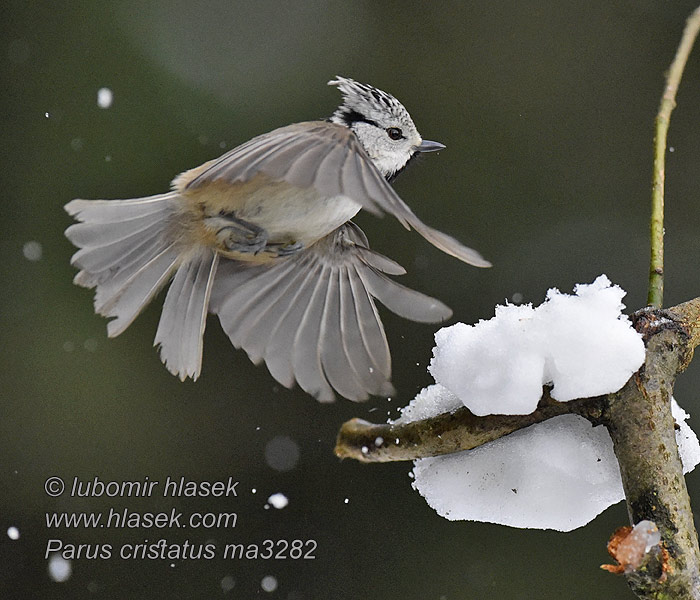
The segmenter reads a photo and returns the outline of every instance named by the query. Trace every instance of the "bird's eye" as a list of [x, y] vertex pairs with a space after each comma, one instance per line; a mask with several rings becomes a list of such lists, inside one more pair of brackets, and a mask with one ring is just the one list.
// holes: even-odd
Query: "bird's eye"
[[400, 128], [394, 127], [390, 127], [385, 130], [391, 139], [396, 141], [402, 139], [403, 137], [402, 131]]

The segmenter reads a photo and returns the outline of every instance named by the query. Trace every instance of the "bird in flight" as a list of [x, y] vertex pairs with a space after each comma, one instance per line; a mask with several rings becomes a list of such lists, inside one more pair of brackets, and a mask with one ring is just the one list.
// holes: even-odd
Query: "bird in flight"
[[348, 78], [338, 77], [328, 83], [342, 92], [342, 103], [328, 120], [296, 123], [258, 136], [216, 159], [176, 176], [169, 193], [127, 200], [73, 200], [64, 207], [78, 222], [66, 229], [66, 236], [78, 249], [71, 262], [80, 269], [74, 280], [77, 285], [95, 289], [95, 312], [114, 319], [108, 323], [108, 336], [115, 337], [126, 329], [156, 294], [170, 281], [155, 338], [166, 367], [178, 377], [196, 380], [201, 371], [203, 338], [208, 312], [215, 313], [234, 347], [244, 349], [255, 365], [264, 361], [273, 377], [285, 387], [299, 386], [322, 402], [335, 400], [335, 392], [353, 401], [393, 394], [390, 353], [375, 299], [397, 314], [415, 322], [439, 323], [453, 314], [442, 302], [399, 284], [389, 277], [406, 273], [396, 262], [370, 249], [366, 236], [351, 220], [362, 208], [376, 215], [388, 213], [446, 253], [480, 268], [491, 265], [476, 251], [423, 223], [394, 191], [390, 183], [418, 154], [443, 149], [444, 145], [422, 139], [405, 107], [392, 95]]

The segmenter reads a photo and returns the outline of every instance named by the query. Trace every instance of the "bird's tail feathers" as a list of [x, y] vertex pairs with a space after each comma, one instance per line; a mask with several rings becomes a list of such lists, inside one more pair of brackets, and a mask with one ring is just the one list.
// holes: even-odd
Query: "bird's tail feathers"
[[208, 248], [202, 248], [200, 252], [181, 264], [176, 273], [166, 296], [154, 343], [160, 346], [160, 357], [169, 371], [184, 381], [188, 377], [196, 380], [200, 374], [203, 348], [203, 338], [212, 286], [218, 265], [218, 254]]
[[113, 318], [108, 324], [108, 336], [115, 337], [126, 329], [175, 273], [174, 280], [166, 298], [155, 342], [160, 345], [162, 359], [169, 370], [183, 379], [188, 376], [196, 379], [201, 369], [202, 337], [208, 306], [209, 295], [217, 264], [213, 251], [203, 249], [183, 255], [182, 250], [168, 233], [177, 204], [177, 194], [172, 193], [127, 200], [73, 200], [65, 206], [66, 211], [79, 222], [66, 229], [67, 238], [79, 248], [70, 262], [80, 269], [74, 280], [77, 285], [96, 289], [94, 305], [96, 313]]

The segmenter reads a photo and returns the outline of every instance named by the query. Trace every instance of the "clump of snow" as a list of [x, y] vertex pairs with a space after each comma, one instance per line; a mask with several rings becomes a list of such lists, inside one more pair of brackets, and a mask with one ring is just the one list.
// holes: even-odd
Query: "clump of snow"
[[545, 378], [555, 383], [551, 396], [560, 401], [566, 401], [581, 397], [588, 397], [614, 392], [620, 389], [645, 360], [645, 349], [641, 335], [634, 330], [628, 317], [620, 313], [625, 307], [621, 300], [627, 293], [618, 286], [613, 284], [603, 275], [587, 286], [580, 284], [575, 287], [575, 296], [562, 294], [556, 289], [548, 290], [547, 301], [535, 310], [545, 326], [546, 344], [553, 347], [547, 359]]
[[110, 108], [113, 102], [113, 93], [111, 89], [106, 87], [103, 87], [98, 90], [97, 97], [97, 104], [99, 108], [105, 109]]
[[429, 369], [436, 381], [454, 394], [476, 415], [499, 414], [528, 414], [536, 409], [544, 384], [553, 384], [552, 397], [561, 401], [610, 393], [619, 390], [643, 362], [645, 353], [643, 341], [626, 316], [622, 315], [624, 291], [602, 274], [591, 284], [580, 284], [575, 287], [575, 295], [564, 294], [553, 288], [548, 291], [546, 301], [534, 309], [531, 304], [497, 306], [494, 318], [473, 326], [460, 323], [436, 332], [436, 345]]
[[[551, 288], [543, 305], [497, 306], [495, 317], [471, 327], [461, 323], [438, 331], [430, 371], [438, 382], [419, 393], [394, 423], [401, 424], [453, 411], [465, 405], [476, 415], [499, 414], [528, 414], [537, 408], [544, 384], [553, 384], [552, 396], [560, 402], [618, 391], [645, 360], [644, 343], [622, 312], [625, 292], [602, 275], [591, 284], [575, 286], [575, 295], [567, 295]], [[584, 417], [565, 415], [532, 426], [469, 451], [414, 461], [413, 485], [439, 514], [451, 520], [469, 520], [498, 523], [515, 527], [569, 531], [586, 524], [606, 508], [624, 498], [619, 469], [608, 432], [603, 426], [593, 427]], [[671, 407], [677, 426], [676, 438], [685, 473], [700, 463], [700, 442], [685, 422], [688, 416], [672, 398]]]
[[17, 527], [13, 526], [10, 526], [7, 530], [7, 534], [10, 539], [13, 540], [18, 540], [20, 536], [20, 533]]
[[[563, 415], [529, 427], [474, 449], [445, 456], [416, 460], [414, 465], [412, 485], [440, 515], [450, 520], [468, 520], [497, 523], [514, 527], [569, 531], [587, 524], [608, 507], [624, 499], [624, 494], [618, 466], [609, 434], [603, 426], [594, 427], [584, 418], [574, 415]], [[685, 472], [692, 470], [700, 461], [700, 445], [697, 438], [684, 421], [688, 416], [672, 398], [672, 411], [678, 425], [676, 437]]]
[[280, 493], [276, 493], [271, 495], [268, 499], [268, 503], [277, 509], [281, 509], [287, 506], [289, 502], [288, 498], [284, 494]]
[[470, 520], [496, 523], [517, 527], [570, 531], [590, 521], [607, 507], [624, 498], [619, 470], [607, 430], [603, 427], [593, 428], [588, 421], [575, 415], [564, 415], [530, 427], [469, 451], [415, 461], [413, 486], [440, 515], [450, 520]]
[[53, 553], [48, 560], [48, 567], [47, 567], [49, 576], [53, 581], [61, 583], [67, 581], [72, 576], [72, 565], [70, 561], [64, 558], [59, 554]]
[[400, 424], [427, 418], [443, 413], [452, 412], [463, 406], [461, 400], [446, 388], [438, 383], [425, 388], [406, 406], [400, 409], [401, 415], [397, 420], [388, 422]]
[[679, 406], [673, 397], [671, 403], [672, 414], [678, 427], [675, 433], [676, 441], [678, 445], [684, 473], [692, 471], [700, 462], [700, 444], [697, 436], [687, 424], [685, 421], [691, 416]]

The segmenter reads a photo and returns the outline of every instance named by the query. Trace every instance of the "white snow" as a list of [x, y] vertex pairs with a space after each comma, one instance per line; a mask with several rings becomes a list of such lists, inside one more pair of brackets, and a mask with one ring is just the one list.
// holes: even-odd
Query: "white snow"
[[64, 582], [71, 578], [72, 572], [72, 565], [70, 561], [64, 558], [59, 554], [52, 554], [48, 560], [48, 572], [51, 579], [56, 582]]
[[[621, 311], [625, 292], [602, 275], [591, 284], [575, 286], [575, 295], [567, 295], [551, 288], [543, 305], [497, 306], [495, 317], [471, 327], [461, 323], [438, 331], [430, 371], [438, 382], [419, 393], [394, 423], [405, 423], [456, 410], [464, 403], [474, 414], [528, 414], [536, 408], [545, 383], [553, 384], [552, 396], [561, 401], [610, 393], [619, 390], [644, 361], [644, 343]], [[532, 426], [470, 451], [414, 461], [413, 486], [440, 515], [450, 520], [469, 520], [498, 523], [515, 527], [569, 531], [586, 524], [608, 507], [624, 498], [619, 469], [608, 432], [575, 415], [564, 415]], [[684, 421], [689, 417], [672, 398], [671, 408], [677, 424], [676, 438], [685, 473], [700, 463], [700, 445], [697, 437]]]
[[391, 423], [402, 424], [435, 416], [442, 413], [453, 412], [463, 406], [461, 400], [442, 385], [435, 384], [423, 389], [407, 406], [400, 409], [401, 416], [394, 421], [388, 421]]
[[687, 425], [686, 421], [690, 415], [683, 410], [677, 403], [674, 397], [672, 398], [671, 405], [673, 417], [678, 427], [675, 433], [676, 441], [678, 445], [684, 473], [692, 471], [700, 462], [700, 444], [697, 436], [693, 430]]
[[99, 108], [105, 109], [110, 108], [113, 102], [113, 93], [111, 89], [106, 87], [103, 87], [98, 90], [97, 97], [97, 104]]
[[41, 243], [37, 241], [33, 240], [26, 242], [23, 246], [22, 251], [25, 258], [30, 261], [35, 262], [41, 260], [43, 253], [43, 249]]
[[278, 585], [277, 579], [274, 576], [268, 575], [261, 580], [261, 587], [264, 591], [269, 592], [273, 592], [277, 589]]
[[621, 480], [610, 437], [604, 427], [593, 428], [588, 421], [575, 415], [563, 415], [471, 450], [441, 457], [428, 458], [415, 461], [413, 486], [440, 515], [450, 520], [469, 520], [498, 523], [515, 527], [568, 531], [587, 523], [606, 508], [622, 499]]
[[17, 527], [13, 526], [10, 526], [7, 530], [7, 534], [10, 539], [13, 540], [18, 540], [20, 536], [20, 533]]
[[284, 494], [280, 493], [276, 493], [271, 495], [268, 499], [268, 503], [277, 509], [281, 509], [287, 506], [289, 502], [288, 498]]
[[[440, 515], [450, 520], [468, 520], [497, 523], [514, 527], [568, 531], [585, 525], [608, 507], [625, 499], [617, 461], [613, 452], [610, 436], [604, 426], [594, 427], [584, 418], [574, 415], [564, 415], [532, 426], [469, 451], [414, 461], [413, 486]], [[700, 461], [700, 445], [695, 435], [684, 422], [688, 415], [672, 399], [672, 411], [680, 429], [675, 432], [685, 472], [692, 470]]]
[[460, 323], [440, 330], [435, 334], [436, 344], [429, 369], [436, 381], [457, 396], [475, 415], [500, 414], [527, 414], [536, 409], [544, 384], [553, 383], [552, 397], [560, 401], [609, 393], [619, 390], [644, 361], [644, 346], [641, 337], [632, 327], [628, 318], [621, 313], [624, 290], [610, 282], [604, 274], [590, 284], [580, 284], [575, 287], [575, 295], [564, 294], [553, 288], [548, 291], [546, 301], [534, 309], [531, 304], [497, 306], [493, 318], [473, 326]]

